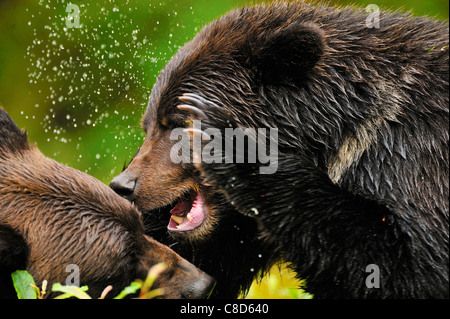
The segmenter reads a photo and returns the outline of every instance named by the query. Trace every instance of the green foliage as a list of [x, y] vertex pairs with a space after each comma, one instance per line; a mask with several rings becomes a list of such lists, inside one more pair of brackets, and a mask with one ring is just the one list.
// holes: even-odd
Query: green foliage
[[153, 285], [155, 281], [163, 271], [167, 269], [167, 265], [164, 263], [160, 263], [150, 268], [149, 272], [145, 281], [139, 280], [139, 279], [132, 283], [127, 287], [116, 297], [113, 299], [122, 299], [129, 295], [136, 294], [140, 289], [140, 294], [138, 298], [141, 299], [152, 299], [164, 295], [164, 290], [160, 288], [161, 289], [150, 290]]
[[254, 282], [246, 296], [241, 296], [241, 298], [252, 299], [311, 299], [314, 297], [303, 290], [304, 283], [295, 278], [295, 274], [290, 268], [289, 264], [282, 263], [274, 266], [272, 268], [266, 276], [260, 280]]
[[123, 299], [129, 295], [136, 294], [141, 288], [143, 283], [136, 281], [132, 283], [128, 287], [124, 288], [120, 294], [113, 299]]
[[18, 270], [11, 275], [18, 299], [38, 299], [38, 294], [35, 288], [36, 285], [32, 276], [26, 271], [22, 270]]
[[[145, 281], [138, 279], [122, 290], [122, 292], [113, 299], [124, 299], [130, 295], [134, 295], [141, 291], [137, 299], [153, 299], [164, 295], [164, 290], [163, 288], [151, 290], [154, 283], [163, 271], [167, 269], [167, 265], [164, 263], [159, 263], [152, 267], [149, 271]], [[13, 273], [12, 276], [13, 283], [17, 293], [18, 299], [43, 299], [47, 284], [45, 280], [43, 283], [42, 290], [36, 286], [34, 279], [27, 271], [20, 270]], [[52, 287], [52, 292], [58, 292], [63, 293], [53, 299], [66, 299], [73, 298], [86, 300], [87, 299], [93, 299], [88, 293], [88, 286], [84, 286], [80, 287], [63, 285], [59, 283], [55, 283]], [[99, 299], [104, 299], [112, 289], [112, 286], [108, 286], [104, 290]]]
[[142, 285], [141, 290], [141, 292], [139, 298], [142, 299], [152, 299], [159, 296], [163, 295], [163, 289], [159, 289], [151, 291], [152, 290], [150, 290], [153, 285], [155, 281], [162, 272], [167, 269], [167, 265], [164, 263], [159, 263], [151, 268], [146, 279]]
[[85, 292], [89, 291], [87, 286], [80, 287], [72, 286], [64, 286], [58, 283], [54, 284], [53, 283], [52, 290], [54, 292], [59, 292], [64, 293], [54, 298], [57, 299], [66, 299], [74, 297], [78, 299], [93, 299]]

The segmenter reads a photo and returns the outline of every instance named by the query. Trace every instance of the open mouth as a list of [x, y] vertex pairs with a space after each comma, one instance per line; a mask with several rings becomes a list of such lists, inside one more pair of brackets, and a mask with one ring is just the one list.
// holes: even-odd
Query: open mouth
[[179, 199], [174, 207], [170, 212], [172, 216], [168, 225], [168, 230], [175, 232], [179, 232], [190, 231], [197, 229], [203, 222], [205, 218], [205, 210], [204, 201], [202, 196], [200, 192], [193, 191], [188, 194], [184, 196]]

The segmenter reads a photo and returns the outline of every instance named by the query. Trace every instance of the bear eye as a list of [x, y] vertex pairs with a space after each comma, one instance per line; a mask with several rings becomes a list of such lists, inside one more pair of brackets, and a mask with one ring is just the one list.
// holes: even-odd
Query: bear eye
[[185, 117], [179, 114], [171, 114], [170, 116], [164, 117], [163, 117], [161, 121], [158, 121], [160, 128], [165, 129], [163, 130], [172, 129], [183, 127], [186, 127]]

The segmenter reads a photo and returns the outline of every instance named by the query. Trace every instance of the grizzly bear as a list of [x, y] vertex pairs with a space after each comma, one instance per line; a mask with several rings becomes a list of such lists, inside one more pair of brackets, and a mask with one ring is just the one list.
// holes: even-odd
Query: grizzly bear
[[[289, 262], [300, 278], [306, 281], [306, 290], [319, 298], [449, 298], [449, 133], [448, 52], [449, 28], [446, 22], [394, 12], [380, 11], [378, 24], [370, 24], [370, 15], [358, 7], [338, 8], [294, 2], [252, 6], [234, 10], [205, 27], [171, 59], [159, 76], [152, 92], [142, 125], [147, 137], [127, 169], [109, 184], [115, 191], [136, 204], [147, 222], [146, 231], [213, 276], [218, 282], [213, 296], [220, 298], [235, 297], [278, 260]], [[263, 160], [272, 141], [268, 134], [245, 134], [243, 144], [236, 135], [226, 136], [227, 129], [276, 129], [272, 172], [264, 172], [268, 162]], [[200, 149], [193, 144], [189, 162], [177, 160], [183, 135], [172, 134], [177, 128], [185, 128], [185, 133], [201, 140]], [[255, 162], [248, 145], [253, 145], [260, 158]], [[225, 145], [233, 145], [231, 154]]]
[[[45, 279], [51, 288], [52, 283], [65, 283], [75, 266], [79, 271], [79, 284], [88, 286], [91, 297], [98, 297], [109, 284], [114, 288], [108, 295], [113, 298], [125, 287], [138, 278], [145, 279], [150, 268], [158, 262], [165, 262], [168, 267], [157, 280], [153, 288], [162, 287], [166, 298], [200, 298], [207, 297], [215, 283], [213, 279], [189, 263], [167, 247], [146, 236], [140, 213], [127, 201], [116, 194], [108, 187], [94, 178], [76, 170], [62, 165], [46, 157], [34, 146], [30, 146], [25, 133], [21, 132], [6, 112], [0, 106], [0, 298], [15, 298], [11, 273], [19, 269], [26, 269], [32, 275], [39, 286]], [[56, 294], [50, 292], [45, 297], [52, 297]]]

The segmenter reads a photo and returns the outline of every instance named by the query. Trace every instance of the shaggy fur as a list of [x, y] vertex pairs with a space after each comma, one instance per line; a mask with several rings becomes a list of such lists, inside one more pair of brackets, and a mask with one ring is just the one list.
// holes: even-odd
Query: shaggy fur
[[[113, 189], [136, 203], [150, 221], [148, 232], [163, 242], [174, 243], [174, 249], [217, 279], [216, 297], [233, 297], [248, 287], [257, 274], [279, 259], [290, 261], [300, 278], [306, 279], [307, 290], [319, 298], [449, 298], [449, 175], [448, 24], [425, 17], [418, 18], [396, 12], [380, 12], [380, 28], [366, 28], [367, 15], [362, 9], [313, 6], [302, 3], [277, 3], [234, 10], [206, 27], [177, 53], [166, 66], [153, 89], [143, 126], [148, 135], [143, 147], [119, 179], [129, 183], [112, 183]], [[192, 115], [178, 109], [179, 97], [186, 93], [196, 94], [189, 103], [206, 115], [202, 119], [203, 128], [247, 127], [256, 128], [276, 127], [279, 131], [279, 154], [278, 171], [272, 175], [259, 174], [258, 165], [239, 164], [177, 165], [166, 161], [173, 142], [167, 140], [172, 128], [186, 125]], [[165, 229], [171, 205], [190, 184], [208, 195], [209, 220], [198, 232], [168, 235]], [[370, 263], [380, 267], [380, 288], [367, 288], [365, 282], [368, 275], [365, 270]], [[163, 159], [155, 172], [150, 164]], [[164, 192], [164, 197], [154, 198], [158, 192]]]
[[[0, 107], [0, 298], [14, 298], [14, 291], [12, 287], [11, 272], [20, 269], [29, 270], [39, 287], [44, 279], [49, 282], [49, 287], [58, 282], [64, 284], [71, 272], [66, 272], [66, 267], [72, 263], [80, 268], [80, 285], [88, 285], [90, 295], [97, 298], [108, 285], [113, 285], [113, 290], [108, 296], [114, 296], [137, 278], [145, 279], [150, 267], [163, 260], [169, 267], [159, 278], [155, 286], [164, 288], [166, 298], [191, 298], [208, 296], [214, 281], [171, 250], [145, 235], [141, 216], [133, 206], [99, 181], [83, 173], [58, 163], [43, 156], [37, 148], [28, 144], [26, 134], [21, 132], [5, 111]], [[54, 294], [50, 293], [46, 297], [50, 297]]]

